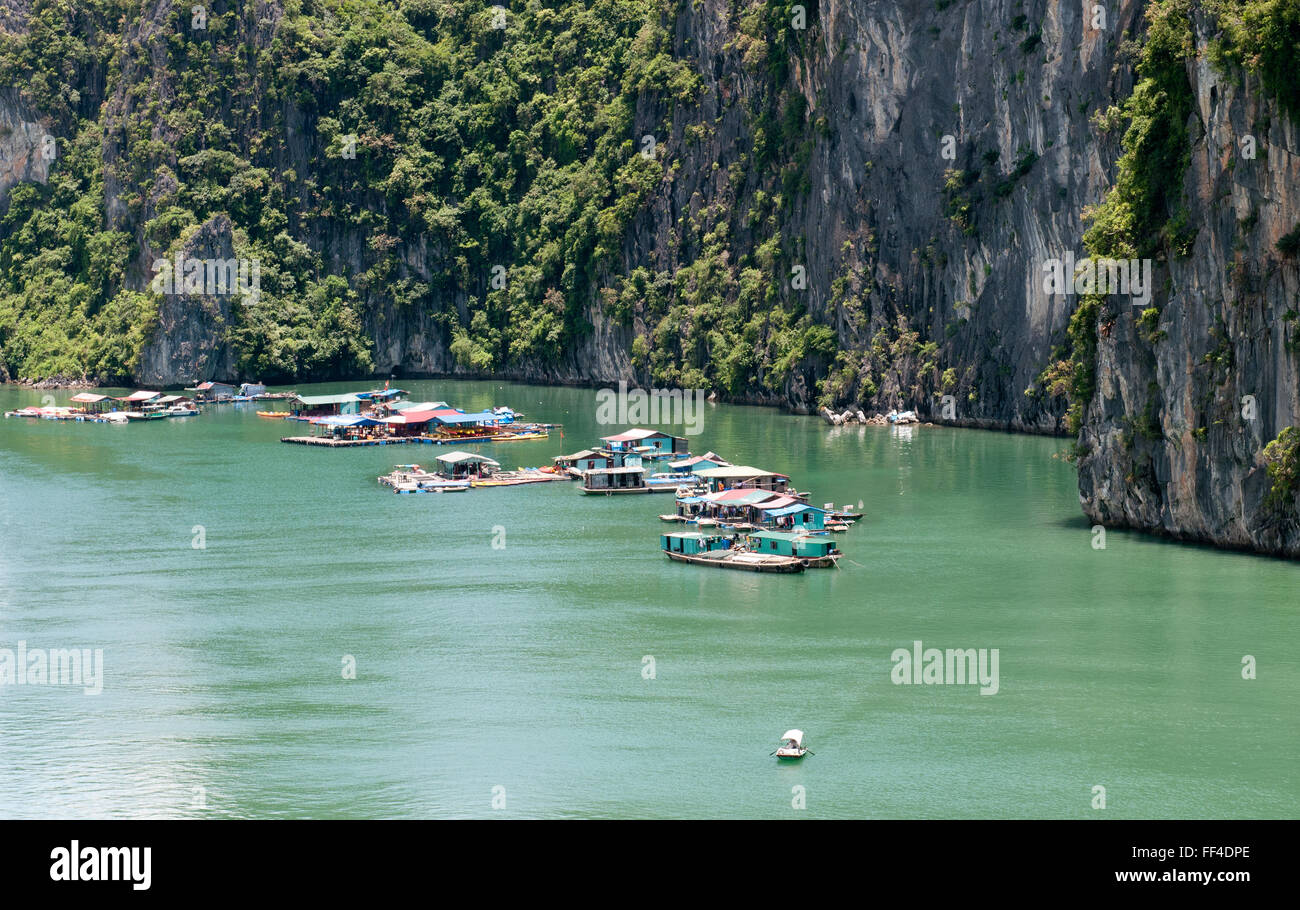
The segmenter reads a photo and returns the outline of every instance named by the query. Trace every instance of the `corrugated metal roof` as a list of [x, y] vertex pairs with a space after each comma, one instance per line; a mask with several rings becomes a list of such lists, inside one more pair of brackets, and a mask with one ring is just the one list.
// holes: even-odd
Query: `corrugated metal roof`
[[303, 404], [309, 406], [317, 406], [358, 402], [361, 400], [355, 393], [346, 393], [344, 394], [321, 395], [311, 396], [298, 395], [296, 399]]
[[802, 539], [807, 539], [811, 541], [819, 541], [819, 539], [811, 537], [808, 534], [800, 532], [790, 532], [766, 530], [750, 532], [747, 536], [762, 539], [775, 539], [791, 541]]
[[431, 420], [436, 416], [436, 412], [431, 410], [421, 411], [405, 410], [400, 412], [397, 416], [386, 418], [384, 422], [392, 424], [409, 425], [414, 424], [425, 423]]
[[672, 439], [677, 438], [664, 431], [639, 428], [634, 428], [613, 436], [601, 437], [602, 441], [609, 442], [626, 442], [635, 441], [655, 436], [661, 436]]
[[749, 479], [761, 477], [779, 477], [788, 479], [787, 475], [743, 465], [730, 465], [696, 470], [697, 475], [703, 477], [729, 479]]
[[762, 507], [761, 511], [767, 512], [774, 517], [789, 515], [808, 510], [819, 512], [825, 512], [825, 510], [801, 503], [796, 503], [792, 505]]
[[456, 451], [436, 456], [436, 460], [445, 464], [472, 463], [478, 463], [489, 464], [499, 466], [499, 463], [492, 459], [484, 456], [473, 453], [461, 451]]
[[311, 423], [317, 425], [344, 427], [367, 426], [377, 426], [381, 424], [379, 420], [359, 415], [331, 415], [312, 420]]
[[422, 402], [402, 401], [391, 404], [391, 410], [398, 411], [418, 410], [419, 411], [444, 409], [448, 408], [448, 404], [442, 401], [436, 402]]
[[484, 411], [471, 414], [452, 411], [451, 412], [441, 413], [435, 416], [439, 423], [451, 425], [474, 423], [496, 423], [501, 419], [499, 415], [494, 414], [490, 411]]
[[734, 504], [739, 503], [755, 503], [764, 501], [781, 495], [769, 490], [756, 490], [744, 488], [724, 491], [708, 495], [705, 499], [715, 502], [722, 502]]

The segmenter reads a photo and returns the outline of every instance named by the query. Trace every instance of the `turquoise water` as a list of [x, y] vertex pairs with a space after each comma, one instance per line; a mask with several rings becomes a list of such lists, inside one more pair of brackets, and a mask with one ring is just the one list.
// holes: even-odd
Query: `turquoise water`
[[[818, 502], [863, 503], [867, 517], [844, 538], [842, 568], [784, 577], [671, 564], [657, 550], [671, 496], [587, 497], [560, 483], [436, 496], [394, 496], [375, 481], [396, 462], [431, 462], [431, 445], [330, 450], [279, 444], [301, 426], [259, 419], [251, 406], [210, 408], [199, 418], [117, 426], [11, 419], [0, 422], [0, 647], [104, 649], [104, 692], [93, 697], [72, 686], [0, 685], [0, 817], [1295, 817], [1300, 811], [1295, 694], [1300, 689], [1298, 565], [1109, 531], [1101, 551], [1079, 510], [1072, 466], [1054, 457], [1064, 440], [940, 428], [840, 428], [766, 409], [710, 405], [691, 449], [787, 473]], [[543, 464], [622, 428], [597, 426], [594, 391], [474, 382], [405, 382], [416, 400], [445, 400], [468, 410], [504, 403], [566, 428], [546, 441], [474, 447], [510, 467]], [[891, 653], [918, 640], [927, 647], [999, 649], [999, 692], [984, 697], [971, 685], [894, 685]], [[787, 727], [803, 728], [816, 755], [788, 765], [768, 756]], [[40, 403], [42, 394], [1, 387], [0, 409]], [[1242, 680], [1243, 655], [1256, 658], [1258, 679]], [[1095, 785], [1106, 787], [1106, 809], [1093, 809]], [[356, 679], [343, 679], [344, 657], [355, 658]], [[361, 386], [310, 386], [318, 394]]]

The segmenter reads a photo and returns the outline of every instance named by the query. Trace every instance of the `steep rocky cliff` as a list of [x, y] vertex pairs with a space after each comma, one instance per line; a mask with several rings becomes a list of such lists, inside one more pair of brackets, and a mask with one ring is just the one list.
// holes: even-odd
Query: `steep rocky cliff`
[[47, 126], [40, 122], [42, 118], [21, 101], [16, 90], [0, 88], [0, 212], [4, 209], [10, 187], [22, 182], [34, 182], [43, 183], [48, 179], [49, 167], [54, 155], [53, 139]]
[[[795, 40], [791, 86], [806, 102], [810, 133], [806, 192], [797, 198], [788, 216], [754, 227], [755, 194], [767, 188], [752, 179], [737, 190], [728, 181], [728, 167], [745, 160], [755, 143], [747, 100], [760, 91], [736, 32], [730, 3], [717, 0], [684, 6], [677, 26], [677, 45], [705, 74], [705, 98], [696, 110], [679, 112], [671, 157], [680, 155], [683, 165], [656, 197], [632, 242], [637, 254], [673, 269], [698, 250], [674, 242], [681, 215], [717, 207], [727, 211], [735, 247], [755, 246], [779, 232], [807, 275], [806, 306], [834, 329], [844, 352], [829, 382], [838, 403], [856, 399], [873, 408], [917, 407], [928, 416], [954, 423], [1050, 432], [1060, 431], [1063, 401], [1027, 396], [1074, 304], [1044, 292], [1040, 263], [1081, 249], [1081, 213], [1105, 194], [1117, 144], [1091, 127], [1088, 116], [1128, 92], [1133, 79], [1120, 54], [1123, 37], [1135, 29], [1142, 4], [1118, 5], [1100, 29], [1077, 2], [951, 2], [908, 0], [867, 4], [832, 0], [809, 5], [804, 30], [785, 22]], [[782, 389], [785, 402], [806, 409], [814, 403], [816, 374], [804, 374]], [[682, 141], [695, 123], [709, 125], [703, 142]], [[939, 395], [953, 396], [946, 416]]]
[[[179, 272], [171, 265], [157, 269], [166, 283], [159, 281], [157, 325], [140, 354], [136, 375], [137, 382], [146, 386], [171, 386], [196, 384], [212, 377], [229, 376], [235, 373], [230, 337], [236, 304], [248, 305], [251, 301], [238, 280], [238, 265], [229, 275], [221, 271], [222, 287], [208, 279], [224, 266], [214, 264], [237, 263], [232, 226], [228, 217], [219, 214], [200, 226], [181, 246], [178, 259], [183, 263], [195, 263], [191, 277], [204, 279], [187, 286], [183, 267]], [[197, 263], [204, 263], [204, 273], [198, 274]]]
[[1152, 315], [1131, 306], [1114, 306], [1102, 315], [1096, 355], [1097, 389], [1087, 408], [1080, 444], [1080, 498], [1087, 516], [1101, 524], [1132, 527], [1177, 537], [1294, 556], [1300, 555], [1300, 528], [1295, 519], [1294, 491], [1290, 503], [1269, 503], [1273, 483], [1262, 459], [1265, 446], [1286, 428], [1300, 424], [1296, 311], [1300, 304], [1300, 269], [1294, 253], [1279, 252], [1279, 242], [1300, 223], [1300, 132], [1277, 100], [1260, 91], [1259, 81], [1210, 66], [1206, 51], [1215, 33], [1205, 15], [1193, 16], [1196, 55], [1186, 65], [1194, 106], [1189, 121], [1192, 151], [1184, 185], [1196, 238], [1191, 249], [1162, 263]]

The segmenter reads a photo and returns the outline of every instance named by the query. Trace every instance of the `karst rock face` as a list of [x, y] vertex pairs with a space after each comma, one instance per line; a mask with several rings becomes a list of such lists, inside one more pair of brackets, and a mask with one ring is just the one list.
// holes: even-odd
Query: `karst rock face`
[[[1080, 496], [1085, 513], [1095, 522], [1293, 557], [1300, 556], [1300, 528], [1265, 504], [1271, 483], [1262, 462], [1263, 447], [1283, 430], [1300, 422], [1300, 387], [1294, 338], [1296, 313], [1300, 308], [1300, 265], [1276, 246], [1300, 221], [1300, 129], [1248, 79], [1224, 77], [1201, 56], [1187, 68], [1196, 104], [1190, 119], [1191, 161], [1185, 181], [1195, 239], [1192, 250], [1157, 270], [1158, 321], [1142, 326], [1137, 308], [1118, 308], [1113, 322], [1104, 322], [1098, 335], [1096, 395], [1087, 407], [1079, 464]], [[1213, 35], [1203, 19], [1195, 20], [1197, 49], [1204, 49]]]
[[9, 88], [0, 88], [0, 211], [4, 208], [6, 197], [12, 187], [21, 182], [46, 182], [51, 164], [58, 151], [52, 133], [41, 117], [20, 100], [18, 92]]
[[[1045, 391], [1039, 376], [1057, 357], [1078, 298], [1052, 291], [1043, 279], [1051, 262], [1084, 259], [1085, 212], [1101, 203], [1115, 184], [1124, 128], [1104, 128], [1098, 117], [1130, 96], [1138, 79], [1132, 45], [1147, 29], [1152, 0], [1096, 4], [1065, 0], [824, 0], [803, 5], [779, 87], [755, 64], [739, 24], [748, 3], [702, 0], [676, 6], [667, 49], [700, 76], [700, 90], [688, 105], [650, 94], [637, 100], [632, 142], [651, 134], [669, 168], [627, 226], [616, 274], [639, 269], [674, 275], [701, 254], [682, 226], [701, 218], [726, 238], [728, 267], [780, 233], [783, 252], [799, 271], [798, 304], [833, 333], [842, 363], [854, 368], [829, 401], [820, 385], [834, 363], [802, 363], [779, 387], [755, 386], [726, 396], [800, 411], [916, 409], [924, 419], [969, 426], [1064, 434], [1067, 401]], [[1083, 405], [1077, 459], [1082, 510], [1096, 523], [1290, 556], [1300, 555], [1300, 528], [1269, 505], [1263, 447], [1299, 419], [1295, 314], [1300, 307], [1300, 269], [1277, 245], [1300, 221], [1300, 163], [1296, 122], [1251, 74], [1210, 64], [1215, 28], [1197, 0], [1191, 0], [1189, 164], [1183, 183], [1189, 251], [1155, 262], [1153, 296], [1139, 306], [1112, 296], [1097, 327], [1094, 392]], [[105, 221], [136, 235], [125, 284], [143, 292], [159, 255], [139, 228], [175, 195], [175, 169], [160, 171], [146, 188], [122, 166], [121, 123], [155, 100], [165, 112], [177, 78], [150, 49], [166, 38], [168, 10], [156, 3], [125, 24], [131, 53], [103, 91]], [[436, 298], [419, 307], [395, 300], [384, 282], [358, 289], [360, 318], [377, 374], [478, 375], [453, 355], [445, 312], [464, 312], [473, 290], [434, 278], [453, 272], [454, 251], [422, 235], [394, 245], [392, 274], [431, 283]], [[143, 384], [172, 385], [210, 378], [245, 379], [228, 339], [243, 305], [237, 298], [178, 295], [164, 298], [133, 378]], [[632, 342], [651, 334], [641, 313], [626, 321], [610, 317], [597, 298], [584, 305], [588, 331], [558, 358], [516, 360], [493, 374], [537, 382], [649, 384]], [[809, 131], [799, 149], [802, 184], [772, 220], [753, 216], [781, 186], [745, 175], [761, 137], [756, 100], [773, 91], [801, 98]], [[14, 88], [0, 91], [0, 200], [16, 181], [45, 181], [52, 163], [40, 153], [49, 129]], [[326, 144], [292, 92], [270, 97], [284, 129], [264, 152], [269, 170], [312, 184], [327, 165]], [[374, 263], [374, 232], [341, 219], [316, 218], [287, 226], [336, 275], [359, 276]], [[185, 247], [200, 258], [232, 257], [240, 241], [220, 215], [204, 222]], [[240, 29], [244, 43], [270, 53], [284, 10], [268, 1]], [[14, 0], [0, 8], [0, 28], [20, 29], [27, 6]], [[153, 139], [170, 142], [168, 119], [159, 117]]]

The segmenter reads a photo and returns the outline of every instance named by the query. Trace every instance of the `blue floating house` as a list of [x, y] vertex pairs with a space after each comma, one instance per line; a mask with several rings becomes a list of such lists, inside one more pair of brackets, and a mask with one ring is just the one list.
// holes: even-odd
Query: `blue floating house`
[[640, 428], [634, 428], [620, 434], [600, 438], [607, 450], [614, 452], [638, 452], [649, 457], [664, 457], [674, 455], [686, 455], [688, 451], [688, 440], [683, 437], [676, 437], [665, 432]]
[[713, 551], [729, 549], [732, 541], [726, 536], [714, 534], [706, 534], [699, 532], [676, 532], [661, 535], [661, 548], [666, 552], [679, 553], [687, 555], [699, 555]]
[[795, 557], [806, 561], [809, 567], [832, 567], [841, 554], [834, 539], [830, 537], [814, 537], [796, 532], [787, 532], [762, 530], [752, 532], [746, 535], [747, 544], [757, 553]]
[[804, 531], [815, 530], [824, 530], [827, 510], [802, 503], [794, 504], [771, 508], [756, 507], [762, 524], [771, 524], [774, 530]]

